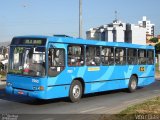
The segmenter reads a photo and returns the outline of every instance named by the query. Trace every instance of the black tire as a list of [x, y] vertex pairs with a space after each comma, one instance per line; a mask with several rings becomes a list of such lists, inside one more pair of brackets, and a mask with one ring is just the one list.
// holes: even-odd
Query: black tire
[[71, 102], [77, 102], [81, 99], [82, 95], [82, 85], [80, 81], [76, 80], [74, 80], [71, 85], [70, 88], [69, 94], [69, 98]]
[[128, 87], [128, 91], [131, 93], [136, 91], [137, 87], [137, 85], [138, 81], [136, 76], [132, 75], [130, 78]]

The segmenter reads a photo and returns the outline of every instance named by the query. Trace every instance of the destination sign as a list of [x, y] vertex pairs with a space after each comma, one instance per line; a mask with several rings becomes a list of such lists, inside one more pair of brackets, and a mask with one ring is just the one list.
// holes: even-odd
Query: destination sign
[[37, 45], [41, 45], [42, 44], [42, 40], [36, 40], [26, 39], [24, 42], [24, 44], [30, 44]]
[[46, 39], [40, 38], [32, 38], [34, 39], [30, 38], [13, 38], [13, 41], [12, 39], [11, 45], [33, 45], [44, 46], [46, 43]]

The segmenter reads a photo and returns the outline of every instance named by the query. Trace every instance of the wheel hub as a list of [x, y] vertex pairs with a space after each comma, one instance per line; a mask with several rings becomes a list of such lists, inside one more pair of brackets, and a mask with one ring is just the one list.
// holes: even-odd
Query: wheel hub
[[133, 89], [137, 89], [136, 88], [137, 85], [136, 80], [133, 80], [131, 84], [131, 88]]
[[73, 88], [73, 96], [74, 98], [78, 98], [80, 95], [80, 87], [77, 85], [76, 84]]

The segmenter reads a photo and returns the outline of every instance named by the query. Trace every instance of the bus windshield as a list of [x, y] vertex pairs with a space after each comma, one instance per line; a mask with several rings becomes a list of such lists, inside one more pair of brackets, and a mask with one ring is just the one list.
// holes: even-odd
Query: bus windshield
[[28, 47], [28, 46], [26, 47], [12, 46], [10, 50], [10, 57], [8, 73], [15, 74], [25, 75], [30, 76], [44, 76], [45, 74], [45, 48], [43, 47]]

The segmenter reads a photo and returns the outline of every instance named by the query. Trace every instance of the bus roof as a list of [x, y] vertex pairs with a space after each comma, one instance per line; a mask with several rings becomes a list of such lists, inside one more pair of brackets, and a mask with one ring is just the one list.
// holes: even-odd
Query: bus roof
[[108, 46], [122, 47], [137, 48], [150, 49], [154, 49], [154, 48], [153, 46], [145, 45], [141, 45], [128, 43], [120, 42], [109, 42], [94, 40], [87, 40], [79, 38], [65, 37], [66, 38], [62, 37], [49, 37], [48, 40], [48, 42], [53, 42], [64, 43], [77, 44], [92, 45]]
[[120, 47], [133, 48], [151, 49], [154, 49], [154, 47], [149, 45], [143, 45], [135, 44], [120, 42], [108, 42], [96, 40], [89, 40], [78, 38], [68, 37], [64, 37], [48, 36], [34, 35], [31, 35], [27, 36], [18, 36], [14, 38], [43, 38], [47, 39], [47, 42], [51, 42], [62, 43], [71, 44], [75, 44], [90, 45], [94, 45], [107, 46], [111, 46], [115, 47], [113, 46], [118, 47], [116, 46]]

